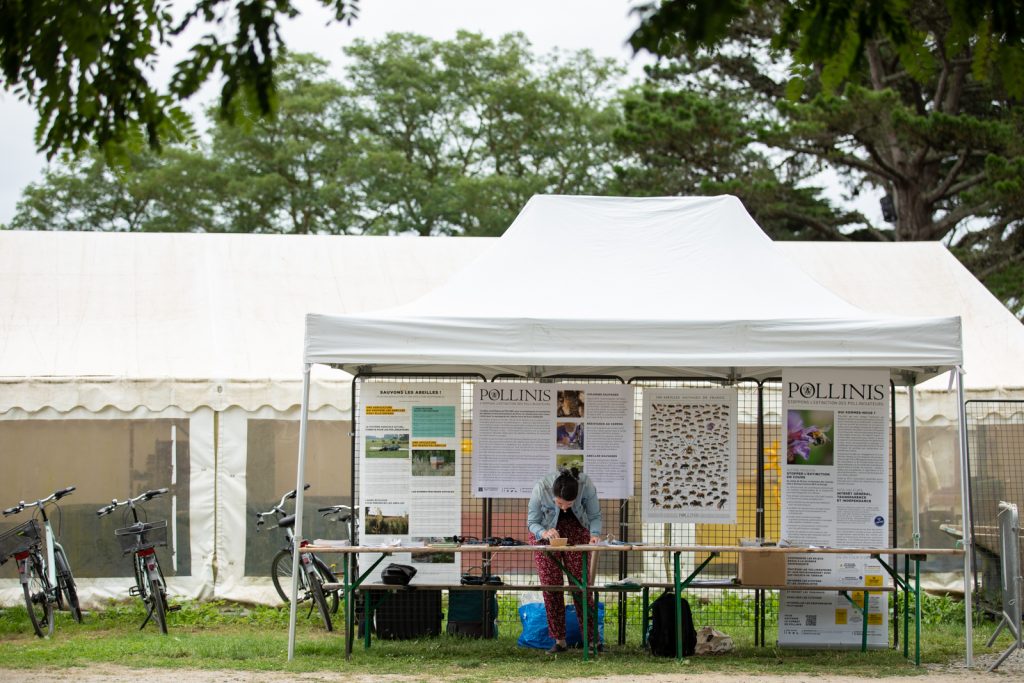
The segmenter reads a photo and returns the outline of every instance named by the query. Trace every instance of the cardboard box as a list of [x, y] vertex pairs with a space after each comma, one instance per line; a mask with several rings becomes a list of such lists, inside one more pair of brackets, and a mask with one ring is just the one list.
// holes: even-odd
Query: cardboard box
[[738, 578], [740, 584], [756, 586], [775, 586], [786, 585], [786, 553], [781, 553], [757, 550], [756, 547], [740, 551]]

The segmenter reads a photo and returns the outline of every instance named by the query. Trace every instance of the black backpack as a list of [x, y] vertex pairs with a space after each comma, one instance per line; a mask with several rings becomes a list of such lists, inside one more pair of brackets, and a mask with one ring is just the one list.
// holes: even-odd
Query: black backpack
[[[651, 604], [652, 623], [648, 633], [647, 641], [651, 654], [658, 656], [671, 657], [676, 657], [675, 595], [672, 591], [665, 591]], [[690, 608], [686, 599], [682, 598], [680, 602], [683, 634], [682, 643], [682, 656], [687, 657], [694, 655], [697, 637]]]

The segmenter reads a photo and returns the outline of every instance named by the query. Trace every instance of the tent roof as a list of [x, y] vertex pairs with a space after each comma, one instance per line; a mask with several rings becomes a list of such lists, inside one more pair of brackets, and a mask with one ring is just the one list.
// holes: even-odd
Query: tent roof
[[[439, 238], [89, 233], [0, 231], [0, 415], [16, 407], [31, 413], [47, 406], [63, 411], [80, 406], [95, 411], [109, 405], [119, 409], [240, 405], [252, 409], [266, 404], [283, 410], [297, 405], [301, 394], [302, 327], [307, 310], [356, 313], [403, 304], [445, 281], [475, 257], [493, 265], [498, 238]], [[1005, 397], [1021, 395], [1024, 380], [1024, 327], [939, 243], [866, 244], [862, 243], [776, 242], [776, 250], [851, 303], [871, 313], [962, 317], [967, 390]], [[347, 409], [347, 374], [314, 367], [313, 409], [328, 404]], [[948, 381], [943, 376], [925, 384], [944, 391]], [[954, 401], [946, 410], [955, 418]]]
[[[200, 405], [291, 408], [301, 398], [303, 317], [309, 309], [354, 313], [403, 303], [439, 283], [494, 240], [213, 234], [149, 234], [0, 231], [0, 414], [17, 407], [30, 413], [49, 406], [63, 412], [80, 406], [95, 412], [109, 405], [126, 411], [141, 406], [157, 411], [171, 405], [191, 410]], [[347, 406], [349, 391], [342, 384], [317, 393], [319, 404]], [[319, 367], [315, 380], [346, 383], [346, 374]]]
[[[940, 242], [868, 243], [833, 242], [777, 242], [781, 251], [799, 263], [803, 269], [821, 283], [861, 308], [877, 314], [939, 316], [961, 316], [963, 323], [963, 352], [965, 360], [965, 386], [969, 389], [1024, 389], [1024, 366], [1019, 362], [1024, 356], [1024, 325], [997, 299]], [[946, 378], [936, 378], [922, 385], [923, 389], [945, 390], [949, 384]]]
[[882, 367], [931, 375], [962, 362], [960, 320], [956, 317], [908, 317], [868, 314], [826, 289], [775, 247], [734, 197], [686, 198], [635, 198], [534, 196], [493, 249], [414, 302], [394, 309], [357, 315], [307, 315], [305, 360], [310, 363], [333, 363], [353, 372], [369, 368], [376, 372], [470, 372], [550, 375], [559, 373], [664, 376], [771, 377], [786, 367]]

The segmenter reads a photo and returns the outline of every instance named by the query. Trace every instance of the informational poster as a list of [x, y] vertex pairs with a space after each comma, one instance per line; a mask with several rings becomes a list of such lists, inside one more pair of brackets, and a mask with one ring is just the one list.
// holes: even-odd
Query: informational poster
[[[781, 536], [792, 545], [840, 548], [886, 548], [889, 535], [888, 503], [889, 461], [889, 373], [883, 370], [799, 369], [782, 373], [783, 417], [786, 427], [786, 457], [782, 467]], [[863, 590], [849, 593], [858, 606], [839, 593], [827, 591], [784, 591], [780, 600], [779, 645], [802, 646], [861, 647], [862, 621]], [[875, 587], [886, 585], [885, 573], [877, 562], [861, 555], [788, 555], [787, 584]], [[869, 594], [868, 646], [885, 648], [888, 644], [888, 601], [883, 592]]]
[[[367, 546], [398, 544], [403, 546], [424, 545], [461, 533], [461, 456], [459, 427], [461, 423], [460, 406], [461, 385], [454, 383], [368, 383], [363, 385], [358, 408], [360, 414], [357, 447], [360, 466], [360, 543]], [[459, 573], [454, 552], [440, 551], [436, 554], [394, 555], [393, 561], [413, 563], [418, 569], [417, 580], [428, 578], [456, 580]]]
[[631, 497], [633, 485], [633, 387], [619, 384], [539, 384], [482, 383], [473, 385], [473, 493], [478, 498], [528, 498], [538, 480], [555, 469], [577, 467], [586, 473], [595, 484], [600, 498], [615, 499]]
[[665, 388], [644, 390], [643, 413], [643, 460], [642, 469], [643, 513], [645, 522], [736, 523], [736, 465], [737, 391], [730, 388]]

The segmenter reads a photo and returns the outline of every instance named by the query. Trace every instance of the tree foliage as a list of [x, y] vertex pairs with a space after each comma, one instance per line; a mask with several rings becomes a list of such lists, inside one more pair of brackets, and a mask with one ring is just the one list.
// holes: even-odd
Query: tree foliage
[[[714, 48], [731, 36], [736, 26], [767, 10], [780, 19], [772, 40], [774, 48], [789, 50], [800, 64], [819, 66], [822, 80], [827, 89], [835, 89], [863, 62], [871, 44], [885, 43], [901, 55], [906, 67], [918, 55], [932, 50], [934, 36], [914, 20], [920, 3], [909, 0], [755, 0], [660, 0], [639, 7], [640, 24], [631, 37], [632, 47], [664, 55]], [[978, 76], [993, 71], [1013, 97], [1024, 96], [1024, 6], [1017, 0], [945, 0], [941, 3], [949, 20], [944, 47], [950, 56], [972, 47], [970, 59]]]
[[[80, 153], [92, 146], [101, 148], [127, 142], [140, 130], [153, 149], [188, 133], [188, 122], [177, 103], [194, 95], [207, 80], [218, 74], [223, 78], [219, 108], [222, 115], [229, 118], [241, 100], [265, 114], [272, 112], [275, 104], [274, 73], [281, 48], [280, 21], [298, 15], [294, 0], [194, 0], [179, 17], [174, 12], [183, 5], [169, 0], [0, 0], [0, 63], [4, 88], [27, 100], [40, 115], [35, 140], [50, 159], [63, 150]], [[202, 33], [175, 68], [166, 90], [152, 80], [160, 49], [182, 39], [186, 31]], [[358, 0], [317, 0], [342, 21], [350, 21], [358, 10]]]
[[[766, 150], [779, 169], [828, 170], [842, 180], [851, 196], [871, 187], [891, 197], [895, 214], [892, 229], [866, 225], [853, 231], [842, 221], [819, 221], [813, 231], [821, 238], [846, 239], [945, 240], [959, 257], [1015, 311], [1024, 303], [1024, 207], [1019, 199], [1024, 179], [1024, 132], [1017, 95], [1024, 72], [1009, 73], [991, 59], [995, 53], [1012, 64], [1019, 41], [1011, 20], [1017, 8], [985, 4], [980, 14], [940, 0], [923, 0], [907, 5], [888, 3], [850, 3], [846, 9], [828, 2], [799, 3], [766, 0], [734, 11], [719, 32], [697, 39], [684, 34], [658, 43], [661, 49], [674, 49], [665, 66], [654, 71], [647, 87], [666, 93], [719, 91], [716, 102], [742, 103], [739, 118], [755, 150]], [[999, 12], [1002, 19], [985, 22], [978, 19]], [[865, 12], [871, 14], [866, 24], [853, 20]]]
[[338, 233], [501, 234], [533, 193], [599, 193], [611, 174], [612, 131], [619, 121], [615, 100], [621, 69], [586, 52], [537, 58], [522, 35], [509, 35], [495, 42], [471, 33], [459, 33], [453, 41], [440, 41], [398, 33], [374, 43], [358, 41], [346, 50], [351, 62], [344, 84], [329, 77], [325, 62], [308, 55], [292, 55], [278, 67], [275, 89], [280, 104], [274, 116], [264, 117], [256, 105], [242, 103], [234, 126], [216, 118], [208, 141], [196, 149], [173, 144], [162, 157], [145, 148], [140, 139], [114, 148], [126, 162], [112, 165], [100, 151], [53, 165], [42, 182], [27, 189], [11, 227], [37, 229], [78, 229], [89, 224], [103, 230], [190, 230], [301, 233]]

